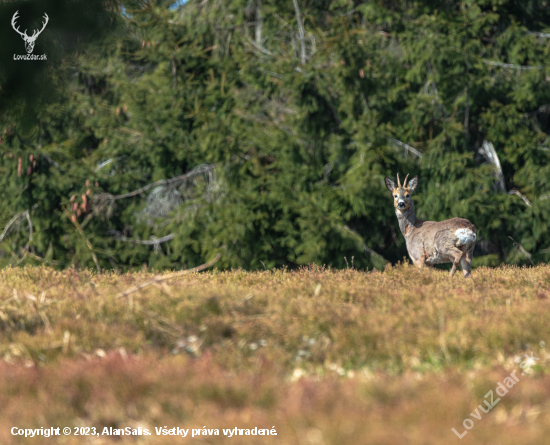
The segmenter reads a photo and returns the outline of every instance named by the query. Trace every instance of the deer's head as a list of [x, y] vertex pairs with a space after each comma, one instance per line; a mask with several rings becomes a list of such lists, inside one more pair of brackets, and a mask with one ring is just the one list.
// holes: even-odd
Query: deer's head
[[412, 204], [412, 199], [411, 201], [412, 194], [416, 187], [418, 183], [418, 176], [415, 176], [410, 180], [408, 186], [407, 183], [408, 174], [405, 179], [402, 186], [399, 179], [399, 175], [397, 173], [397, 185], [389, 178], [385, 176], [385, 184], [389, 191], [391, 192], [394, 199], [394, 206], [397, 211], [404, 212], [410, 208]]
[[28, 36], [26, 33], [27, 29], [25, 32], [20, 32], [18, 26], [16, 29], [16, 21], [18, 17], [18, 10], [13, 16], [11, 23], [13, 28], [17, 33], [21, 35], [25, 43], [25, 48], [28, 54], [31, 54], [34, 48], [35, 42], [39, 34], [43, 31], [49, 20], [49, 18], [45, 12], [43, 17], [46, 20], [43, 23], [42, 29], [38, 30], [34, 30], [32, 36]]

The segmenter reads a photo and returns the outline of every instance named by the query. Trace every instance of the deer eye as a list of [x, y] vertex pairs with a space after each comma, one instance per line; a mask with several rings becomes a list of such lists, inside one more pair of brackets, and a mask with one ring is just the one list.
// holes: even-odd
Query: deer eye
[[408, 194], [406, 194], [406, 198], [409, 198], [410, 195]]
[[395, 198], [398, 198], [398, 195], [394, 195]]

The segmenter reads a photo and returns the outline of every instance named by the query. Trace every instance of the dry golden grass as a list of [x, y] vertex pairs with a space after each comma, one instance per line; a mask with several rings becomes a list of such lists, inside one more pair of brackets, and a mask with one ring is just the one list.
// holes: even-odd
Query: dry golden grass
[[[46, 268], [7, 269], [0, 272], [0, 443], [170, 443], [193, 440], [204, 443], [307, 444], [375, 443], [380, 444], [436, 444], [454, 442], [509, 444], [546, 443], [550, 433], [549, 370], [550, 357], [544, 343], [550, 341], [550, 267], [474, 269], [474, 280], [449, 279], [447, 272], [402, 266], [381, 272], [337, 271], [312, 267], [293, 272], [211, 272], [186, 276], [119, 298], [120, 292], [152, 277], [145, 273], [96, 275], [87, 271], [67, 270], [59, 272]], [[13, 428], [63, 427], [145, 427], [153, 436], [30, 438], [10, 435]], [[526, 351], [539, 358], [492, 410], [478, 420], [469, 416], [484, 399], [484, 395], [512, 372], [522, 373], [519, 363]], [[154, 427], [219, 428], [220, 436], [184, 438], [156, 435]], [[275, 425], [278, 436], [223, 437], [222, 428], [270, 428]], [[450, 429], [464, 432], [463, 419], [472, 418], [475, 427], [460, 441]]]

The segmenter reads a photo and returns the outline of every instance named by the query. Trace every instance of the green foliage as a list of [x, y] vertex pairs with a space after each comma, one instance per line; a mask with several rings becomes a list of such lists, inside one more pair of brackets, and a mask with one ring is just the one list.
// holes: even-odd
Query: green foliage
[[[485, 1], [441, 2], [266, 1], [190, 1], [176, 8], [164, 1], [127, 2], [109, 45], [100, 39], [66, 58], [52, 74], [54, 97], [43, 97], [32, 125], [22, 126], [17, 101], [3, 115], [2, 220], [5, 224], [17, 214], [28, 210], [33, 226], [32, 239], [22, 217], [10, 227], [4, 240], [5, 263], [47, 261], [53, 264], [108, 268], [154, 267], [158, 269], [195, 266], [221, 251], [221, 267], [258, 269], [314, 263], [343, 267], [352, 261], [357, 268], [381, 268], [407, 254], [382, 177], [418, 173], [421, 181], [415, 199], [419, 218], [437, 220], [460, 216], [473, 221], [481, 238], [477, 254], [498, 255], [498, 261], [513, 263], [546, 261], [549, 253], [547, 195], [550, 79], [546, 66], [550, 41], [543, 33], [550, 27], [550, 7], [540, 2]], [[497, 185], [495, 167], [480, 150], [485, 140], [493, 144], [501, 165], [503, 187]], [[421, 160], [404, 148], [402, 142], [421, 153]]]
[[[57, 102], [63, 86], [55, 82], [58, 68], [65, 60], [88, 45], [100, 42], [108, 44], [120, 21], [120, 13], [115, 3], [98, 0], [91, 0], [84, 2], [73, 0], [34, 0], [28, 1], [16, 0], [0, 3], [0, 40], [2, 44], [0, 48], [0, 123], [4, 124], [8, 120], [16, 121], [20, 125], [31, 126], [36, 124], [37, 115], [42, 107], [43, 101]], [[15, 17], [15, 28], [29, 37], [46, 25], [35, 41], [32, 55], [47, 55], [46, 60], [15, 60], [16, 55], [26, 55], [26, 46], [21, 36], [12, 29], [11, 22]]]

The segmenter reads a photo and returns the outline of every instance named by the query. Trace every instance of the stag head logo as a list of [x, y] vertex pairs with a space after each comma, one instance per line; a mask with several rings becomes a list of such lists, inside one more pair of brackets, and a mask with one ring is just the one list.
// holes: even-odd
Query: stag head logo
[[32, 36], [28, 36], [26, 32], [20, 32], [18, 26], [16, 29], [16, 21], [18, 18], [18, 10], [12, 17], [11, 23], [13, 28], [17, 33], [21, 35], [25, 43], [25, 48], [28, 54], [31, 54], [33, 51], [35, 42], [37, 38], [47, 25], [49, 18], [45, 12], [43, 17], [45, 20], [42, 27], [39, 31], [34, 30]]

